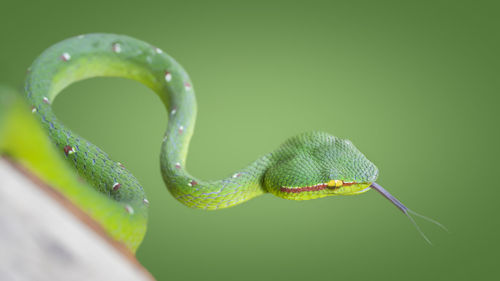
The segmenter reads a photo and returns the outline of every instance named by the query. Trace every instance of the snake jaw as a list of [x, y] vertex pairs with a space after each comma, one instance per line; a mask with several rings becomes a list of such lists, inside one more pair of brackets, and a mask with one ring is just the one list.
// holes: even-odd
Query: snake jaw
[[350, 182], [339, 180], [330, 180], [329, 182], [312, 185], [295, 187], [281, 186], [277, 195], [285, 199], [294, 200], [307, 200], [326, 197], [330, 196], [345, 195], [355, 195], [360, 194], [366, 192], [370, 189], [370, 183], [350, 181]]
[[355, 195], [360, 194], [366, 192], [370, 190], [370, 184], [372, 183], [366, 182], [359, 182], [353, 181], [351, 182], [343, 182], [343, 185], [340, 186], [333, 189], [332, 190], [332, 195]]

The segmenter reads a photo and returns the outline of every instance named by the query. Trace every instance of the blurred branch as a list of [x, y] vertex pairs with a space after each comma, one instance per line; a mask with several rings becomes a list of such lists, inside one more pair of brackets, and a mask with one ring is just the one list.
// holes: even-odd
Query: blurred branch
[[0, 158], [0, 280], [153, 280], [152, 276], [141, 266], [130, 251], [123, 245], [111, 239], [97, 223], [58, 192], [45, 184], [18, 164], [4, 157]]

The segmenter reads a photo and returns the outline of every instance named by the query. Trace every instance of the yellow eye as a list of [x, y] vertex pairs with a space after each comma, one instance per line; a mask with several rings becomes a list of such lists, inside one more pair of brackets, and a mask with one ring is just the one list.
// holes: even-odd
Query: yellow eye
[[341, 187], [343, 185], [343, 181], [341, 180], [331, 180], [327, 183], [329, 187]]

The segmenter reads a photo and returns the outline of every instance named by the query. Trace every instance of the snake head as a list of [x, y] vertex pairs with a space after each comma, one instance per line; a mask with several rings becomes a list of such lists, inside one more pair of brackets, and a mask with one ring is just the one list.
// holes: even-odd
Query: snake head
[[291, 138], [284, 143], [280, 147], [272, 156], [273, 161], [264, 175], [264, 183], [266, 190], [281, 198], [296, 200], [305, 200], [337, 195], [352, 195], [362, 193], [370, 189], [370, 184], [375, 181], [378, 175], [378, 168], [366, 158], [349, 140], [343, 139], [321, 132], [313, 132], [299, 135]]

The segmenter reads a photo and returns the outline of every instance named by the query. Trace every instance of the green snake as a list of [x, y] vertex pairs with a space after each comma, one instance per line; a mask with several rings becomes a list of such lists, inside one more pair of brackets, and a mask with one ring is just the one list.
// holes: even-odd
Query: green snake
[[231, 207], [266, 193], [290, 200], [306, 200], [331, 196], [360, 194], [374, 188], [388, 199], [409, 217], [410, 210], [375, 182], [379, 170], [350, 141], [321, 132], [304, 133], [287, 140], [273, 152], [264, 155], [246, 167], [238, 170], [224, 179], [210, 181], [199, 179], [189, 174], [185, 167], [189, 143], [194, 130], [196, 114], [196, 101], [193, 85], [188, 75], [179, 63], [156, 46], [127, 36], [108, 34], [89, 34], [70, 38], [54, 45], [42, 53], [29, 68], [25, 86], [25, 93], [32, 115], [36, 117], [60, 153], [85, 181], [78, 180], [77, 176], [65, 176], [71, 173], [67, 167], [56, 160], [48, 160], [53, 146], [45, 143], [43, 132], [39, 132], [36, 122], [30, 121], [31, 116], [24, 116], [28, 110], [11, 108], [11, 118], [26, 123], [37, 144], [23, 143], [19, 127], [6, 125], [0, 128], [0, 151], [25, 163], [101, 224], [113, 238], [123, 243], [134, 253], [142, 240], [146, 230], [148, 203], [143, 189], [135, 177], [120, 163], [111, 159], [107, 154], [88, 141], [72, 132], [59, 121], [51, 108], [51, 104], [59, 92], [75, 81], [101, 76], [123, 77], [138, 81], [153, 90], [165, 105], [169, 119], [161, 146], [161, 171], [166, 186], [175, 199], [189, 207], [207, 210], [214, 210]]

